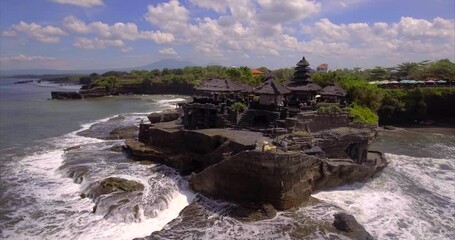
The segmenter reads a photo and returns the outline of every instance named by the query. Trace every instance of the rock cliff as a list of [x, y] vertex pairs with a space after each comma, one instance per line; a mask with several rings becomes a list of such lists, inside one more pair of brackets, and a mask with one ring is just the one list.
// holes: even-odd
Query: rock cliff
[[346, 184], [365, 181], [380, 171], [382, 166], [373, 166], [359, 165], [349, 159], [324, 159], [300, 153], [277, 153], [254, 151], [245, 151], [205, 169], [199, 173], [191, 175], [191, 185], [195, 191], [202, 192], [213, 197], [229, 199], [238, 202], [265, 202], [270, 203], [277, 209], [282, 210], [299, 206], [306, 201], [314, 191], [332, 188]]
[[368, 146], [375, 133], [369, 129], [343, 128], [328, 130], [316, 133], [311, 140], [312, 148], [318, 147], [324, 154], [314, 155], [306, 154], [302, 151], [274, 152], [264, 152], [257, 150], [256, 144], [240, 141], [249, 131], [239, 132], [240, 136], [221, 136], [222, 132], [231, 132], [235, 130], [213, 130], [216, 134], [196, 130], [192, 131], [172, 129], [165, 129], [149, 124], [140, 124], [139, 141], [131, 140], [126, 141], [126, 150], [139, 160], [154, 160], [178, 169], [183, 174], [192, 173], [190, 184], [194, 190], [216, 198], [228, 199], [240, 203], [271, 203], [276, 209], [283, 210], [297, 207], [306, 202], [312, 193], [316, 191], [368, 180], [385, 167], [387, 163], [382, 158], [368, 161]]

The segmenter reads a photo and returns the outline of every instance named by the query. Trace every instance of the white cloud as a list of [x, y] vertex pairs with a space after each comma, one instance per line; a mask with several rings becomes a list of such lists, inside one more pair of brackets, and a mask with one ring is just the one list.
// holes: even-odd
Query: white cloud
[[17, 37], [17, 32], [12, 30], [8, 31], [4, 31], [2, 32], [2, 36], [7, 37], [14, 38], [12, 37]]
[[65, 29], [72, 32], [80, 34], [94, 33], [100, 37], [104, 39], [119, 40], [125, 40], [132, 41], [142, 39], [146, 40], [150, 40], [160, 44], [165, 43], [169, 43], [175, 40], [172, 34], [159, 31], [139, 31], [137, 25], [133, 23], [123, 23], [119, 22], [112, 25], [107, 24], [102, 22], [93, 22], [88, 24], [72, 16], [70, 16], [65, 18], [63, 24]]
[[161, 55], [170, 56], [176, 56], [179, 54], [172, 48], [167, 48], [163, 49], [160, 49], [159, 52]]
[[110, 47], [118, 47], [122, 49], [127, 49], [129, 48], [125, 48], [125, 43], [121, 40], [108, 40], [96, 38], [92, 39], [86, 38], [77, 38], [73, 45], [76, 47], [84, 49], [104, 49]]
[[159, 26], [166, 30], [176, 30], [180, 29], [184, 25], [185, 25], [188, 19], [189, 15], [189, 11], [185, 7], [180, 4], [178, 0], [172, 0], [167, 3], [159, 3], [156, 7], [152, 6], [148, 6], [148, 11], [145, 16], [145, 19], [151, 23]]
[[49, 0], [56, 3], [65, 4], [69, 4], [84, 7], [91, 7], [104, 5], [103, 0]]
[[297, 21], [306, 18], [319, 12], [321, 8], [321, 4], [314, 1], [304, 0], [295, 1], [283, 0], [257, 0], [261, 8], [261, 10], [258, 15], [259, 19], [265, 22], [277, 24], [278, 23], [284, 23], [292, 21]]
[[40, 42], [47, 43], [55, 43], [60, 41], [60, 36], [66, 35], [66, 32], [59, 28], [51, 26], [46, 26], [44, 27], [40, 25], [35, 23], [31, 23], [29, 24], [22, 21], [17, 24], [13, 25], [12, 24], [12, 29], [18, 32], [22, 32], [26, 34], [29, 38]]
[[86, 23], [82, 21], [73, 16], [69, 16], [65, 18], [63, 24], [64, 28], [69, 31], [74, 33], [85, 34], [91, 32], [91, 28], [85, 24]]
[[37, 56], [29, 56], [21, 54], [20, 55], [0, 57], [0, 62], [22, 62], [41, 61], [53, 61], [57, 59], [53, 57]]

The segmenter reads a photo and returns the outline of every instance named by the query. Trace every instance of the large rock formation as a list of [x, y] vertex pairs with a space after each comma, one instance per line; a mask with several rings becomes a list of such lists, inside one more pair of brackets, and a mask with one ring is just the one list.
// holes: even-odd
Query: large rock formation
[[195, 131], [191, 131], [179, 130], [180, 131], [167, 130], [153, 126], [149, 124], [140, 124], [139, 141], [128, 139], [126, 142], [126, 150], [138, 160], [152, 160], [160, 162], [177, 169], [183, 174], [188, 174], [194, 171], [198, 172], [207, 167], [217, 163], [229, 157], [242, 151], [254, 149], [255, 144], [241, 143], [229, 140], [227, 137], [216, 135], [210, 135]]
[[380, 170], [383, 166], [373, 166], [359, 165], [348, 159], [337, 160], [331, 159], [323, 159], [297, 152], [289, 153], [277, 153], [254, 151], [245, 151], [208, 168], [199, 173], [192, 175], [191, 184], [194, 190], [216, 197], [228, 199], [238, 202], [265, 202], [270, 203], [276, 208], [282, 210], [298, 206], [307, 201], [312, 192], [319, 190], [333, 188], [341, 185], [364, 181], [373, 176]]
[[65, 100], [77, 99], [81, 99], [83, 98], [82, 95], [77, 92], [68, 92], [56, 91], [52, 91], [51, 93], [51, 97], [52, 99]]
[[[149, 124], [141, 124], [140, 128], [139, 141], [131, 140], [126, 140], [126, 150], [139, 160], [154, 160], [178, 169], [183, 174], [188, 174], [193, 172], [190, 184], [194, 190], [214, 197], [226, 199], [241, 203], [270, 203], [276, 208], [282, 210], [299, 206], [306, 201], [314, 191], [333, 188], [341, 185], [364, 181], [372, 177], [387, 165], [382, 158], [368, 161], [368, 144], [375, 133], [368, 129], [342, 128], [319, 132], [306, 141], [296, 140], [301, 146], [294, 151], [272, 153], [257, 150], [254, 139], [259, 140], [256, 135], [244, 136], [253, 133], [249, 131], [221, 130], [197, 130], [193, 131], [170, 129], [165, 129]], [[306, 145], [310, 145], [312, 151], [301, 151]], [[228, 137], [226, 134], [236, 132]]]
[[334, 215], [335, 219], [333, 223], [333, 225], [336, 229], [347, 233], [347, 235], [353, 239], [360, 240], [373, 240], [374, 238], [367, 232], [363, 226], [358, 223], [354, 216], [344, 213], [338, 213]]

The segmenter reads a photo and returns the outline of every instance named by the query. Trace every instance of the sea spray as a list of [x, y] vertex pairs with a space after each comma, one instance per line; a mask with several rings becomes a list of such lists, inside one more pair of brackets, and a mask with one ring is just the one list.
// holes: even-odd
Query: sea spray
[[[193, 199], [193, 193], [188, 188], [186, 180], [180, 177], [177, 172], [164, 166], [153, 165], [146, 165], [128, 160], [123, 153], [110, 151], [113, 145], [122, 144], [122, 141], [106, 141], [98, 139], [80, 136], [79, 132], [90, 129], [93, 125], [98, 123], [103, 124], [114, 118], [122, 117], [124, 124], [136, 124], [148, 114], [137, 112], [133, 114], [118, 114], [85, 124], [78, 130], [59, 137], [47, 139], [37, 142], [36, 146], [23, 150], [21, 154], [8, 154], [8, 159], [2, 162], [2, 184], [8, 182], [8, 190], [2, 193], [2, 199], [11, 199], [1, 206], [1, 212], [6, 214], [1, 223], [1, 237], [19, 239], [130, 239], [147, 235], [156, 230], [160, 230], [163, 226], [176, 217], [180, 211]], [[128, 221], [122, 216], [118, 215], [110, 220], [101, 215], [92, 212], [93, 200], [88, 198], [81, 198], [80, 194], [92, 183], [111, 176], [115, 176], [137, 181], [144, 184], [146, 193], [142, 194], [135, 221]], [[68, 176], [67, 167], [72, 166], [77, 163], [88, 167], [88, 171], [81, 180], [80, 184], [74, 183], [73, 179]], [[169, 107], [166, 100], [161, 103], [153, 102], [157, 110], [163, 110]], [[157, 185], [161, 190], [156, 189]]]

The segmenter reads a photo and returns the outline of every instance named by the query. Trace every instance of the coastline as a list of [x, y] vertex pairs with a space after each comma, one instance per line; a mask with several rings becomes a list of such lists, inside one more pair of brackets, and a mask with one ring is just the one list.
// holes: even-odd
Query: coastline
[[409, 124], [397, 125], [396, 128], [404, 129], [405, 130], [415, 132], [424, 133], [439, 134], [451, 136], [455, 136], [455, 123], [435, 123], [430, 125], [418, 124]]

